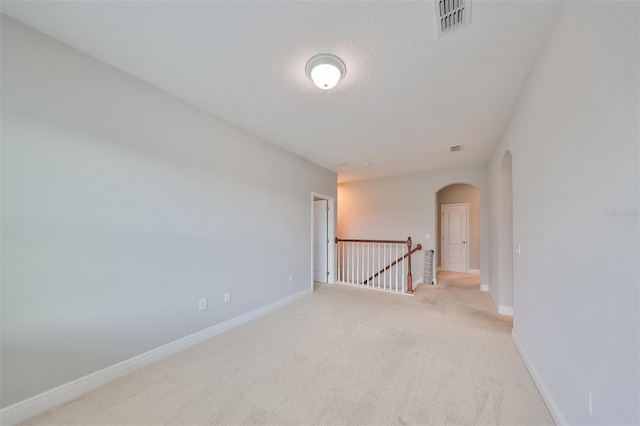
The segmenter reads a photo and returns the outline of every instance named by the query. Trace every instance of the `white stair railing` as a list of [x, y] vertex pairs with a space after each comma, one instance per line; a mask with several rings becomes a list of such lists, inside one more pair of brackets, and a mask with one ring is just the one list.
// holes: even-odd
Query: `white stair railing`
[[412, 294], [411, 254], [421, 249], [420, 243], [413, 250], [410, 236], [407, 240], [368, 240], [340, 239], [336, 238], [338, 263], [337, 270], [337, 280], [339, 284], [355, 285], [370, 288], [398, 293], [405, 293]]

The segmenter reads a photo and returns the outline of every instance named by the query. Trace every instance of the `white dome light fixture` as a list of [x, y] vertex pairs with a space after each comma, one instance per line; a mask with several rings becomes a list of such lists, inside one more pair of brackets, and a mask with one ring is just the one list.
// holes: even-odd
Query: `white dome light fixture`
[[340, 80], [346, 75], [346, 67], [343, 61], [335, 55], [329, 54], [318, 54], [310, 59], [307, 63], [305, 69], [307, 75], [318, 88], [325, 90], [335, 87]]

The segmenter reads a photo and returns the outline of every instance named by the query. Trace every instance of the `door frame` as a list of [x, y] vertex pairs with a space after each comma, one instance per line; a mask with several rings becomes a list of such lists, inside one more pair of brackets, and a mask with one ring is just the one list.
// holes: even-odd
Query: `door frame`
[[[329, 252], [328, 233], [329, 228], [328, 217], [329, 217], [328, 200], [314, 197], [314, 252], [313, 265], [314, 263], [314, 281], [317, 282], [328, 283], [328, 272], [330, 260], [328, 250]], [[315, 227], [318, 226], [318, 219], [323, 226], [323, 229], [316, 229]], [[317, 241], [320, 233], [325, 238]], [[320, 275], [320, 279], [316, 280], [315, 275], [316, 273]], [[323, 259], [315, 259], [317, 253], [319, 257], [323, 257]], [[323, 265], [323, 269], [319, 267]]]
[[335, 240], [336, 235], [335, 228], [335, 198], [334, 196], [313, 192], [311, 192], [310, 199], [311, 212], [310, 245], [311, 260], [310, 263], [310, 281], [311, 289], [314, 290], [314, 234], [315, 224], [314, 203], [314, 199], [319, 199], [328, 200], [327, 204], [329, 209], [327, 221], [328, 223], [327, 237], [329, 241], [328, 247], [327, 266], [329, 274], [327, 277], [327, 284], [335, 284], [336, 255], [335, 252], [335, 244], [331, 243]]
[[441, 240], [440, 243], [441, 251], [439, 259], [439, 264], [438, 268], [442, 267], [444, 272], [445, 271], [443, 263], [444, 263], [444, 249], [442, 249], [442, 239], [444, 236], [443, 228], [444, 224], [444, 220], [442, 218], [444, 215], [444, 207], [457, 206], [464, 206], [466, 211], [466, 234], [465, 238], [466, 244], [466, 256], [465, 273], [469, 274], [469, 248], [470, 244], [469, 239], [469, 203], [452, 203], [450, 204], [442, 204], [440, 210], [441, 221], [440, 230], [440, 234], [439, 236]]

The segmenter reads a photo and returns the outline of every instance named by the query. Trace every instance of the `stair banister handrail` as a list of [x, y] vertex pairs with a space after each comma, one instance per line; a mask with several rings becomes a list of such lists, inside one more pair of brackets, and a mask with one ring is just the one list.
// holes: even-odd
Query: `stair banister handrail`
[[364, 239], [341, 239], [337, 237], [335, 239], [335, 243], [342, 242], [347, 242], [370, 243], [378, 243], [399, 244], [406, 244], [409, 242], [406, 240], [386, 240]]

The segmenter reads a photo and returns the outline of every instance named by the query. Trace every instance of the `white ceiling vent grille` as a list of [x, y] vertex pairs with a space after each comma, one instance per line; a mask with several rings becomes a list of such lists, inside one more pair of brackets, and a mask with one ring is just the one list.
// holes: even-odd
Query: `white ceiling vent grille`
[[447, 34], [466, 25], [470, 22], [470, 0], [437, 0], [435, 3], [437, 21], [436, 19], [437, 32], [439, 37]]
[[449, 147], [451, 152], [455, 152], [462, 151], [463, 149], [463, 145], [454, 145]]

